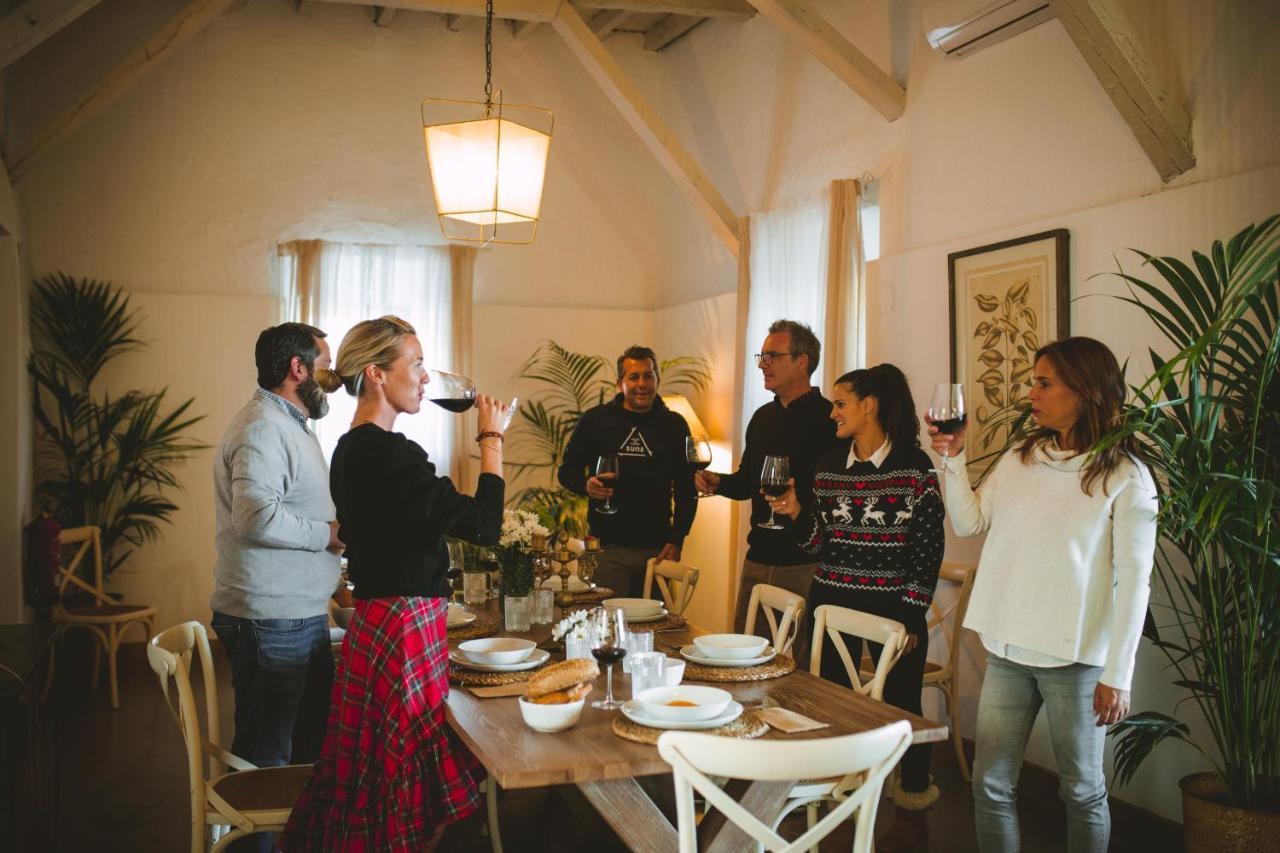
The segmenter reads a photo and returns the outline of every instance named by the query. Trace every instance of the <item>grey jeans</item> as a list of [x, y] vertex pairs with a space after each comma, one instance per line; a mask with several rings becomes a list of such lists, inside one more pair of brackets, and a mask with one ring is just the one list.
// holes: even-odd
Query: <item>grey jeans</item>
[[1025, 750], [1035, 720], [1042, 706], [1046, 714], [1059, 777], [1059, 796], [1067, 810], [1067, 850], [1071, 853], [1106, 853], [1109, 844], [1110, 818], [1103, 766], [1105, 727], [1097, 726], [1093, 706], [1094, 692], [1103, 668], [1078, 663], [1060, 667], [1031, 667], [989, 655], [978, 707], [973, 785], [976, 832], [982, 853], [1015, 853], [1020, 850], [1020, 833], [1016, 811], [1016, 791]]
[[[648, 560], [656, 556], [663, 546], [659, 545], [645, 548], [633, 548], [605, 543], [602, 547], [602, 552], [592, 579], [595, 584], [613, 589], [615, 597], [628, 597], [637, 598], [642, 596]], [[651, 594], [651, 598], [660, 599], [655, 582], [655, 587]]]
[[[750, 597], [756, 584], [763, 583], [783, 588], [807, 599], [817, 562], [791, 566], [766, 564], [744, 559], [741, 574], [734, 620], [734, 631], [744, 632]], [[792, 654], [800, 669], [808, 670], [809, 635], [812, 623], [809, 614], [805, 614], [805, 622], [793, 645]], [[771, 638], [767, 620], [758, 613], [754, 633], [762, 637]]]

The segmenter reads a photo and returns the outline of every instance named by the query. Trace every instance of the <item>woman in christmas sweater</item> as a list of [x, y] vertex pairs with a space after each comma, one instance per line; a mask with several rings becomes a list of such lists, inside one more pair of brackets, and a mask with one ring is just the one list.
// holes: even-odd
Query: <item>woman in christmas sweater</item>
[[[938, 484], [929, 457], [920, 449], [919, 426], [906, 376], [890, 363], [841, 375], [832, 389], [832, 416], [840, 439], [853, 439], [849, 452], [833, 451], [818, 459], [811, 507], [798, 505], [793, 489], [772, 503], [776, 512], [791, 517], [803, 548], [820, 558], [808, 599], [809, 611], [827, 603], [900, 620], [908, 630], [907, 649], [887, 678], [883, 700], [906, 711], [920, 715], [923, 672], [928, 649], [927, 614], [935, 589], [944, 549], [943, 510]], [[875, 842], [879, 852], [920, 849], [927, 835], [926, 812], [939, 795], [929, 776], [930, 748], [926, 743], [911, 747], [901, 762], [901, 778], [892, 791], [897, 811], [891, 832]], [[829, 638], [824, 638], [821, 677], [848, 686], [849, 678]], [[872, 646], [871, 653], [878, 657], [881, 648]]]

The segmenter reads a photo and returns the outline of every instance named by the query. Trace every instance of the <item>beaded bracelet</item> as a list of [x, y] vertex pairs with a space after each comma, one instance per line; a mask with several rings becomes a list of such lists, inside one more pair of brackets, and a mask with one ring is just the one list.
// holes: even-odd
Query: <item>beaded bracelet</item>
[[475, 439], [477, 443], [478, 443], [487, 438], [496, 438], [500, 441], [503, 440], [503, 434], [495, 431], [483, 431], [478, 433]]

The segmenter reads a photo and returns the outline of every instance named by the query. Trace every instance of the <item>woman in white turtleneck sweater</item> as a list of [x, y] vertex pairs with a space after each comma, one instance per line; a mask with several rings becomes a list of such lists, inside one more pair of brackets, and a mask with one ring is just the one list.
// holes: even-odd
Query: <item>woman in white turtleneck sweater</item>
[[1015, 789], [1027, 741], [1041, 707], [1046, 712], [1060, 779], [1060, 796], [1067, 808], [1067, 845], [1070, 852], [1107, 851], [1110, 827], [1103, 763], [1105, 728], [1127, 715], [1134, 660], [1146, 610], [1156, 537], [1156, 490], [1148, 469], [1134, 459], [1133, 446], [1122, 443], [1094, 453], [1093, 448], [1117, 422], [1125, 394], [1122, 371], [1110, 349], [1093, 338], [1073, 337], [1047, 345], [1036, 352], [1030, 401], [1038, 430], [1017, 449], [1003, 456], [976, 495], [970, 486], [963, 453], [964, 432], [946, 436], [929, 427], [933, 449], [944, 456], [944, 503], [954, 529], [960, 537], [987, 533], [965, 626], [977, 632], [989, 654], [978, 712], [973, 788], [979, 848], [986, 853], [1013, 853], [1020, 848]]

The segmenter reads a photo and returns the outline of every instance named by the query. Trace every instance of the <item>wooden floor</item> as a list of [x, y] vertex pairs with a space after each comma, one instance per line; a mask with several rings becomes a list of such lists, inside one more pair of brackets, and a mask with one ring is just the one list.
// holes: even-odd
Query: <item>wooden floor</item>
[[[111, 711], [105, 685], [90, 691], [86, 665], [70, 660], [77, 656], [71, 648], [59, 656], [59, 676], [45, 708], [44, 733], [56, 746], [55, 832], [36, 842], [29, 831], [27, 792], [19, 785], [16, 849], [76, 853], [84, 851], [185, 851], [189, 842], [186, 767], [180, 734], [163, 702], [156, 678], [146, 666], [142, 646], [134, 643], [121, 650], [121, 709]], [[571, 790], [504, 792], [501, 803], [504, 843], [509, 852], [614, 851], [621, 847]], [[930, 815], [931, 834], [930, 851], [976, 852], [969, 788], [962, 783], [949, 748], [934, 749], [934, 774], [943, 796]], [[1020, 801], [1024, 852], [1031, 853], [1064, 851], [1064, 813], [1047, 776], [1026, 774]], [[1177, 827], [1114, 808], [1112, 851], [1182, 849]], [[217, 660], [225, 726], [231, 726], [231, 691], [225, 659]], [[489, 850], [487, 839], [479, 835], [450, 844], [451, 849], [477, 853]], [[822, 850], [849, 850], [851, 831], [828, 838]], [[894, 810], [885, 800], [879, 821], [886, 822]]]

